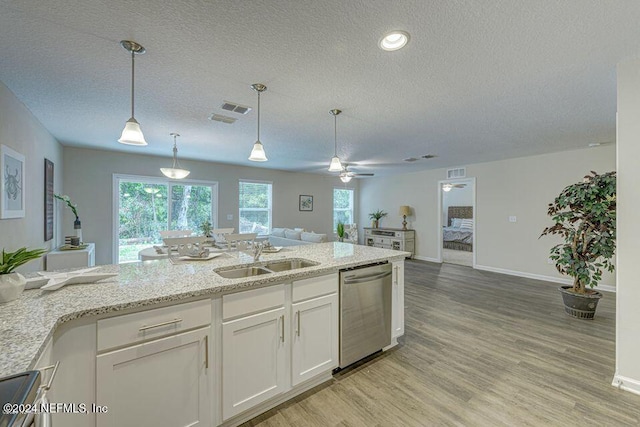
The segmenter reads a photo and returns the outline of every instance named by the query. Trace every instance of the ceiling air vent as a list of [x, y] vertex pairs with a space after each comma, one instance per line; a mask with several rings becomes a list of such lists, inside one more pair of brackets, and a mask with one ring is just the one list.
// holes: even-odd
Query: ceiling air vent
[[236, 113], [245, 115], [252, 110], [250, 107], [238, 104], [228, 101], [224, 101], [221, 107], [224, 110]]
[[213, 113], [209, 118], [209, 120], [214, 121], [216, 121], [228, 124], [233, 124], [238, 119], [218, 114]]
[[418, 160], [418, 159], [414, 157], [411, 157], [403, 159], [403, 161], [408, 162], [414, 162]]
[[467, 168], [463, 167], [462, 168], [458, 168], [450, 169], [447, 170], [447, 179], [459, 178], [463, 178], [466, 177], [466, 169]]
[[423, 159], [430, 159], [438, 157], [436, 156], [438, 155], [431, 154], [428, 154], [421, 156]]

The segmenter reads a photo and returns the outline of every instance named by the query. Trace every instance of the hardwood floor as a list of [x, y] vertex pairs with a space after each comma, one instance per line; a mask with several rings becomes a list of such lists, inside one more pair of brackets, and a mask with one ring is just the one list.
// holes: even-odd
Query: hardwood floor
[[334, 380], [272, 410], [245, 424], [249, 426], [418, 426], [445, 425], [476, 426], [584, 426], [640, 425], [640, 396], [611, 387], [614, 370], [615, 333], [615, 294], [606, 293], [600, 302], [595, 320], [576, 320], [564, 314], [556, 284], [475, 270], [457, 265], [407, 261], [405, 274], [406, 332], [399, 347], [334, 376]]

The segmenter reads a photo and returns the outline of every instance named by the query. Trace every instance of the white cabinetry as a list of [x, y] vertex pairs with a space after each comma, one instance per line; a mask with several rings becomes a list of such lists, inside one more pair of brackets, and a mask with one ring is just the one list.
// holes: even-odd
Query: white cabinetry
[[292, 360], [291, 364], [292, 386], [295, 386], [317, 375], [332, 369], [338, 366], [338, 278], [337, 274], [319, 277], [293, 282], [292, 327]]
[[97, 324], [97, 348], [100, 353], [96, 356], [96, 404], [108, 407], [108, 412], [96, 414], [97, 427], [122, 427], [148, 425], [163, 427], [208, 426], [212, 425], [213, 379], [214, 368], [211, 362], [211, 300], [203, 300], [100, 320]]
[[392, 339], [404, 335], [404, 261], [392, 262], [392, 330]]
[[210, 329], [207, 327], [106, 353], [98, 356], [96, 368], [97, 378], [97, 404], [106, 406], [109, 411], [105, 414], [97, 414], [97, 427], [111, 426], [115, 427], [142, 426], [167, 427], [211, 426], [212, 395], [209, 365], [209, 339]]
[[[223, 296], [222, 353], [222, 376], [223, 398], [222, 404], [223, 420], [228, 419], [269, 399], [288, 389], [286, 356], [289, 343], [287, 336], [289, 332], [288, 319], [285, 309], [285, 285], [277, 285]], [[239, 317], [232, 320], [226, 318]]]
[[46, 271], [52, 271], [69, 268], [88, 267], [93, 267], [95, 264], [95, 243], [86, 243], [87, 247], [83, 249], [73, 250], [54, 250], [49, 252], [46, 256]]

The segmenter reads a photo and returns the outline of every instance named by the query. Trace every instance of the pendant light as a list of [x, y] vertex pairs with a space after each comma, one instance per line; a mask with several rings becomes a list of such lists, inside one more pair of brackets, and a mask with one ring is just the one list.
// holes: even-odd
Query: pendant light
[[251, 86], [258, 94], [257, 114], [258, 118], [257, 125], [257, 140], [254, 145], [248, 160], [253, 161], [260, 162], [264, 162], [268, 160], [262, 144], [260, 141], [260, 94], [268, 89], [264, 84], [256, 83]]
[[138, 43], [132, 41], [124, 40], [120, 42], [120, 43], [123, 48], [131, 53], [132, 64], [131, 73], [131, 118], [126, 122], [125, 127], [118, 142], [123, 144], [139, 146], [144, 146], [148, 145], [144, 138], [139, 124], [134, 117], [134, 88], [135, 66], [135, 55], [138, 54], [140, 55], [145, 53], [146, 49]]
[[353, 177], [351, 175], [347, 174], [341, 174], [340, 176], [340, 180], [344, 183], [346, 183], [350, 182]]
[[167, 177], [173, 179], [182, 179], [186, 177], [190, 174], [190, 171], [185, 169], [181, 169], [177, 158], [177, 151], [176, 138], [181, 135], [177, 133], [169, 133], [174, 138], [173, 153], [173, 163], [171, 168], [161, 168], [161, 172]]
[[333, 172], [342, 172], [343, 167], [337, 154], [337, 117], [342, 111], [338, 109], [333, 109], [328, 112], [334, 116], [334, 156], [332, 157], [328, 171]]

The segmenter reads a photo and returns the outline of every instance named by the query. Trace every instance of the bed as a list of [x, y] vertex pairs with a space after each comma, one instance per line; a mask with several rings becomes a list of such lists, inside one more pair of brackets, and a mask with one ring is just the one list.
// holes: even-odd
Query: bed
[[448, 209], [448, 222], [447, 226], [443, 227], [443, 247], [449, 249], [473, 252], [473, 206], [450, 206]]

